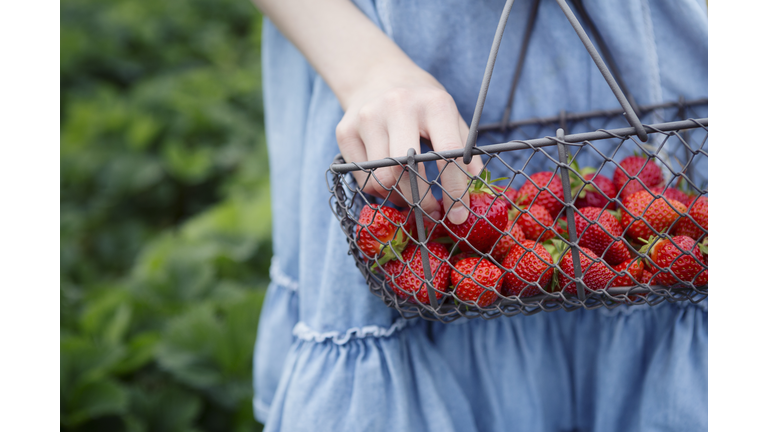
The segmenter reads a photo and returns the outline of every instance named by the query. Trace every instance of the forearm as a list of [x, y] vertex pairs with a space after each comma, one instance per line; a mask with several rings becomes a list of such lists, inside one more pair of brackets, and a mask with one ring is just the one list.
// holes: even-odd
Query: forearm
[[379, 75], [384, 71], [418, 68], [402, 50], [379, 29], [349, 0], [253, 0], [256, 5], [301, 52], [334, 92], [345, 110], [349, 107], [356, 91], [364, 86], [374, 74]]

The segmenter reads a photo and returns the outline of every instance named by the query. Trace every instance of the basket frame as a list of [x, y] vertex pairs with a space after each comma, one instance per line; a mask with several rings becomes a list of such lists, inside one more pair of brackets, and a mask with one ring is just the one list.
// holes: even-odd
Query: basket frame
[[[568, 173], [570, 148], [594, 141], [612, 138], [647, 142], [649, 135], [668, 132], [676, 134], [699, 128], [708, 130], [708, 118], [699, 118], [647, 125], [640, 123], [638, 113], [675, 107], [683, 114], [688, 107], [707, 104], [707, 98], [688, 102], [681, 97], [679, 101], [640, 107], [629, 92], [611, 55], [580, 0], [573, 0], [574, 6], [591, 31], [608, 62], [602, 58], [565, 0], [557, 0], [558, 4], [577, 34], [619, 103], [621, 109], [574, 113], [560, 112], [558, 116], [509, 122], [513, 101], [534, 26], [540, 0], [536, 0], [529, 16], [506, 107], [500, 123], [479, 125], [496, 57], [514, 0], [507, 0], [497, 27], [464, 149], [416, 154], [412, 147], [406, 156], [363, 162], [344, 162], [339, 154], [329, 169], [329, 190], [332, 194], [331, 206], [340, 221], [350, 246], [350, 251], [372, 292], [406, 318], [421, 317], [425, 319], [449, 322], [462, 317], [491, 319], [499, 316], [530, 315], [543, 311], [612, 308], [628, 302], [617, 300], [617, 295], [624, 298], [637, 294], [651, 294], [640, 301], [628, 303], [656, 305], [666, 300], [699, 302], [707, 298], [708, 287], [668, 287], [659, 285], [610, 288], [593, 292], [584, 286], [580, 253], [572, 254], [577, 295], [558, 292], [522, 298], [503, 299], [492, 308], [467, 307], [465, 311], [459, 311], [462, 305], [446, 305], [447, 295], [439, 301], [432, 283], [433, 273], [428, 256], [425, 216], [418, 202], [409, 203], [415, 217], [415, 222], [424, 276], [428, 292], [429, 304], [409, 302], [396, 296], [385, 280], [378, 278], [369, 268], [370, 262], [354, 252], [355, 223], [351, 208], [346, 207], [347, 199], [346, 192], [350, 187], [343, 176], [354, 171], [366, 171], [386, 167], [399, 166], [409, 173], [412, 196], [419, 197], [418, 181], [433, 184], [419, 173], [418, 164], [431, 161], [462, 159], [468, 165], [473, 156], [557, 146], [557, 166], [563, 186], [565, 211], [569, 235], [565, 242], [568, 248], [578, 248], [578, 240], [575, 228], [575, 209]], [[478, 133], [497, 131], [505, 133], [525, 124], [560, 123], [555, 135], [527, 140], [516, 140], [477, 147]], [[624, 115], [630, 127], [573, 134], [565, 134], [567, 121]], [[464, 171], [468, 177], [478, 178]]]

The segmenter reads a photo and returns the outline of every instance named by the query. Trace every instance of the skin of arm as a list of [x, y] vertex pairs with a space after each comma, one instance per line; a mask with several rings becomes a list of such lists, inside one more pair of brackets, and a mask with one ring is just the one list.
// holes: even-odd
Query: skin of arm
[[[463, 148], [469, 129], [460, 115], [453, 99], [436, 79], [419, 67], [349, 0], [253, 0], [255, 4], [299, 50], [336, 95], [345, 113], [336, 130], [338, 144], [345, 161], [360, 162], [405, 155], [412, 146], [418, 153], [420, 137], [429, 140], [436, 151]], [[449, 220], [456, 224], [462, 223], [468, 216], [467, 178], [458, 166], [451, 164], [442, 172], [445, 162], [438, 162], [443, 188], [450, 198], [443, 197], [443, 204]], [[388, 195], [387, 188], [397, 185], [406, 200], [412, 200], [407, 170], [401, 177], [402, 167], [375, 170], [377, 181], [371, 179], [366, 183], [366, 175], [359, 172], [354, 173], [358, 184], [366, 184], [363, 191], [383, 197]], [[429, 192], [420, 205], [434, 219], [439, 219], [439, 203]], [[467, 168], [459, 158], [456, 163], [472, 174], [479, 174], [483, 164], [477, 156]], [[389, 199], [400, 206], [406, 204], [397, 193], [391, 193]], [[419, 181], [422, 195], [427, 191], [427, 185]], [[453, 203], [460, 198], [465, 205]], [[421, 175], [425, 176], [421, 165]]]

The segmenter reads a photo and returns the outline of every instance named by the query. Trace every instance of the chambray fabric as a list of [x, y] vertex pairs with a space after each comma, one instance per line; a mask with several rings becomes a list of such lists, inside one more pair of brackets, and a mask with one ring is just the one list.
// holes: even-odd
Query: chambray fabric
[[[271, 171], [274, 251], [270, 285], [261, 315], [254, 360], [254, 413], [268, 431], [617, 431], [698, 431], [707, 429], [707, 304], [674, 304], [589, 311], [560, 312], [443, 324], [403, 319], [370, 292], [348, 253], [347, 242], [328, 204], [326, 171], [338, 151], [334, 130], [343, 113], [334, 94], [300, 54], [266, 19], [263, 36], [263, 71], [266, 126]], [[606, 40], [637, 102], [643, 104], [707, 97], [707, 19], [705, 3], [692, 0], [585, 0], [585, 6]], [[453, 97], [466, 122], [471, 119], [492, 39], [503, 5], [503, 0], [358, 0], [356, 5], [420, 66], [435, 76]], [[571, 112], [618, 108], [618, 103], [554, 0], [542, 0], [512, 114], [512, 120], [555, 115], [564, 109]], [[481, 123], [500, 121], [532, 0], [516, 0], [505, 31]], [[499, 137], [483, 136], [478, 145], [489, 144]], [[696, 162], [706, 175], [706, 158]]]

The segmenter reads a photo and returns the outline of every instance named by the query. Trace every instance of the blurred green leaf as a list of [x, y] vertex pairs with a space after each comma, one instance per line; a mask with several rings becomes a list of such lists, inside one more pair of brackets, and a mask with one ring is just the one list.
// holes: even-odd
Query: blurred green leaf
[[128, 330], [130, 323], [132, 308], [129, 302], [130, 300], [127, 292], [123, 290], [108, 290], [102, 292], [94, 299], [88, 302], [87, 306], [82, 314], [80, 318], [81, 326], [84, 332], [89, 335], [100, 338], [104, 342], [113, 345], [119, 344], [123, 339]]
[[251, 3], [238, 0], [173, 0], [143, 3], [126, 0], [71, 0], [61, 4], [60, 264], [61, 412], [63, 430], [259, 430], [249, 411], [252, 396], [251, 359], [259, 310], [266, 285], [272, 244], [268, 162], [264, 136], [260, 67], [261, 17]]
[[82, 384], [102, 379], [121, 358], [124, 352], [124, 348], [107, 345], [98, 345], [82, 336], [66, 336], [61, 338], [60, 350], [61, 354], [60, 361], [60, 383], [62, 399], [66, 398], [69, 393]]
[[160, 339], [160, 335], [155, 332], [148, 332], [137, 335], [129, 341], [127, 346], [128, 350], [127, 354], [120, 362], [115, 365], [114, 370], [116, 374], [124, 374], [132, 372], [140, 368], [145, 365], [153, 359], [155, 350], [157, 343]]
[[135, 388], [131, 396], [131, 409], [141, 421], [143, 430], [152, 431], [166, 431], [170, 432], [191, 430], [193, 422], [200, 412], [202, 405], [201, 399], [174, 384], [157, 389], [147, 390]]
[[220, 384], [221, 380], [221, 375], [214, 362], [214, 354], [219, 340], [222, 336], [222, 327], [215, 317], [213, 307], [209, 302], [192, 308], [183, 315], [173, 320], [169, 325], [157, 350], [157, 356], [160, 366], [167, 370], [182, 382], [188, 385], [202, 389]]
[[68, 408], [68, 413], [63, 419], [66, 425], [73, 426], [83, 422], [89, 419], [99, 417], [110, 414], [121, 414], [126, 410], [128, 403], [128, 394], [124, 386], [109, 378], [100, 380], [84, 383], [76, 388], [73, 392], [66, 397], [63, 402]]
[[254, 311], [260, 310], [264, 295], [263, 291], [250, 291], [242, 290], [240, 295], [230, 297], [228, 302], [220, 304], [217, 309], [212, 302], [197, 306], [170, 323], [157, 352], [159, 364], [182, 382], [190, 386], [206, 390], [221, 404], [234, 407], [238, 398], [244, 393], [250, 393], [250, 365], [258, 318]]

